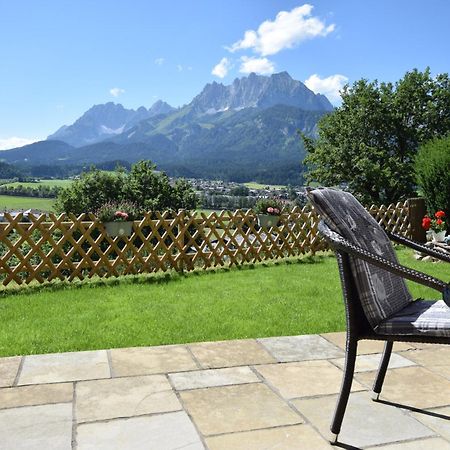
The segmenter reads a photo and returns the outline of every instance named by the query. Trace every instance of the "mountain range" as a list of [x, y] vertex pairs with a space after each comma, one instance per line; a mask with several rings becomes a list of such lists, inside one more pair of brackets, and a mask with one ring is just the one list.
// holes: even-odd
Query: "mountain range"
[[323, 115], [332, 111], [333, 107], [325, 96], [313, 93], [301, 82], [291, 78], [286, 71], [266, 77], [254, 74], [238, 79], [228, 86], [215, 82], [207, 84], [203, 89], [190, 103], [176, 109], [161, 100], [149, 108], [127, 109], [120, 104], [109, 103], [93, 106], [71, 125], [61, 127], [46, 140], [23, 147], [1, 152], [2, 160], [22, 167], [33, 166], [84, 166], [92, 164], [104, 164], [110, 161], [134, 162], [141, 159], [150, 159], [170, 175], [243, 181], [255, 180], [266, 183], [296, 183], [300, 181], [301, 167], [300, 162], [304, 156], [304, 149], [297, 134], [298, 130], [310, 136], [315, 136], [317, 123]]

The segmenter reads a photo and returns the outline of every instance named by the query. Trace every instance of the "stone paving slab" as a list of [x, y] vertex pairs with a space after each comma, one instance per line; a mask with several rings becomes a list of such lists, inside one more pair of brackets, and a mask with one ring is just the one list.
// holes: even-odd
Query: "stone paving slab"
[[259, 382], [261, 381], [249, 367], [231, 367], [233, 368], [213, 369], [189, 372], [185, 372], [170, 374], [169, 377], [175, 389], [179, 391], [193, 389], [231, 385]]
[[72, 402], [73, 398], [73, 383], [61, 383], [57, 384], [33, 385], [16, 387], [0, 389], [0, 409], [12, 408], [24, 406]]
[[[421, 438], [436, 435], [433, 431], [415, 419], [403, 413], [401, 409], [372, 401], [369, 392], [358, 392], [350, 395], [349, 401], [338, 442], [356, 447], [366, 447], [404, 440]], [[330, 438], [329, 428], [337, 397], [337, 396], [330, 397], [310, 398], [292, 400], [293, 404], [320, 432], [324, 436]]]
[[6, 357], [0, 359], [0, 387], [9, 387], [13, 385], [16, 376], [19, 368], [22, 357], [18, 356], [16, 357]]
[[[385, 379], [380, 399], [406, 406], [420, 408], [429, 408], [450, 405], [450, 381], [424, 368], [416, 366], [396, 369], [391, 369]], [[372, 386], [375, 375], [375, 372], [363, 372], [355, 375], [356, 380], [367, 386]]]
[[[383, 341], [367, 340], [362, 340], [358, 342], [357, 354], [359, 355], [375, 353], [379, 353], [383, 352], [384, 347], [385, 343]], [[335, 332], [333, 333], [328, 333], [319, 335], [323, 337], [327, 340], [343, 350], [345, 350], [346, 346], [346, 332]], [[396, 352], [405, 351], [413, 349], [420, 348], [422, 344], [410, 343], [395, 342], [393, 347], [393, 351]]]
[[18, 385], [39, 384], [84, 380], [91, 379], [110, 378], [110, 370], [106, 351], [92, 351], [54, 354], [25, 356], [19, 380]]
[[72, 403], [35, 406], [0, 410], [0, 448], [7, 450], [55, 449], [62, 450], [71, 450], [72, 430]]
[[180, 395], [184, 406], [193, 419], [199, 429], [205, 436], [217, 434], [252, 430], [283, 425], [296, 424], [303, 422], [300, 416], [296, 413], [284, 402], [266, 386], [260, 383], [254, 384], [220, 387], [181, 392]]
[[450, 380], [450, 346], [446, 347], [440, 347], [436, 346], [436, 348], [430, 348], [430, 347], [419, 350], [408, 352], [406, 356], [411, 360], [442, 376], [443, 376]]
[[415, 441], [409, 442], [404, 442], [395, 444], [385, 445], [375, 447], [371, 447], [367, 450], [450, 450], [450, 443], [442, 439], [438, 438], [431, 438], [427, 439], [423, 439]]
[[[233, 449], [286, 449], [319, 450], [329, 447], [329, 427], [342, 377], [344, 333], [330, 333], [323, 336], [297, 336], [150, 347], [0, 358], [0, 449], [66, 448], [89, 449], [209, 449], [214, 450]], [[449, 365], [450, 347], [401, 344], [392, 356], [380, 402], [371, 402], [370, 391], [383, 344], [367, 340], [357, 361], [357, 371], [340, 439], [348, 448], [372, 450], [446, 450], [450, 446], [450, 390]]]
[[252, 365], [271, 363], [276, 361], [265, 349], [254, 340], [227, 341], [211, 342], [188, 345], [190, 349], [203, 368], [215, 368]]
[[415, 418], [433, 430], [438, 434], [444, 438], [450, 441], [450, 406], [440, 408], [434, 408], [427, 411], [421, 412], [417, 412], [411, 413]]
[[[363, 372], [379, 370], [378, 369], [382, 354], [378, 353], [379, 354], [373, 354], [361, 355], [357, 356], [355, 368], [355, 372]], [[390, 358], [389, 365], [390, 369], [417, 365], [416, 363], [405, 357], [401, 355], [396, 353], [392, 353]], [[345, 365], [345, 358], [333, 359], [332, 362], [340, 368], [343, 369]], [[409, 353], [404, 353], [404, 355], [409, 357]]]
[[123, 349], [114, 349], [110, 350], [111, 356], [113, 376], [127, 376], [146, 375], [162, 373], [186, 371], [199, 369], [192, 356], [187, 349], [181, 346], [160, 346], [156, 347], [129, 348]]
[[333, 344], [332, 344], [322, 337], [318, 335], [304, 335], [300, 336], [293, 336], [269, 338], [257, 339], [279, 362], [285, 362], [337, 358], [344, 356], [344, 352]]
[[207, 438], [206, 443], [210, 450], [294, 450], [330, 450], [330, 446], [313, 428], [308, 425], [295, 425], [291, 426], [274, 428], [229, 434]]
[[204, 447], [196, 430], [186, 413], [181, 411], [162, 415], [113, 420], [114, 421], [85, 424], [79, 426], [77, 432], [77, 450], [147, 450], [151, 449], [160, 450], [203, 450]]
[[[256, 369], [284, 398], [289, 399], [300, 397], [323, 395], [339, 393], [342, 380], [342, 371], [327, 361], [314, 360], [291, 363], [287, 363], [257, 366]], [[352, 386], [352, 390], [356, 391], [366, 389], [356, 381]]]
[[149, 376], [143, 376], [79, 382], [76, 388], [76, 418], [78, 422], [85, 422], [128, 417], [181, 410], [182, 408], [166, 377], [161, 375], [153, 375]]

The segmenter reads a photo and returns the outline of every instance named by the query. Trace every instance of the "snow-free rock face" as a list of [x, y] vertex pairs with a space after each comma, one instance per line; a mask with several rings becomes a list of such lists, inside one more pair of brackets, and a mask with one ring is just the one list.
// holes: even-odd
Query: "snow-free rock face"
[[293, 106], [309, 111], [332, 111], [333, 107], [326, 97], [319, 94], [315, 94], [301, 82], [293, 79], [286, 71], [269, 76], [259, 76], [253, 73], [246, 77], [235, 79], [231, 85], [226, 86], [216, 82], [207, 84], [201, 93], [193, 99], [190, 105], [198, 113], [214, 113], [231, 109], [236, 110], [252, 107], [267, 108], [279, 104]]
[[158, 101], [148, 110], [142, 106], [136, 110], [124, 108], [121, 104], [116, 104], [112, 102], [93, 106], [71, 125], [62, 127], [53, 134], [48, 136], [47, 140], [59, 140], [76, 147], [92, 144], [122, 133], [131, 128], [141, 121], [154, 116], [163, 114], [167, 114], [175, 110], [171, 106], [164, 102]]

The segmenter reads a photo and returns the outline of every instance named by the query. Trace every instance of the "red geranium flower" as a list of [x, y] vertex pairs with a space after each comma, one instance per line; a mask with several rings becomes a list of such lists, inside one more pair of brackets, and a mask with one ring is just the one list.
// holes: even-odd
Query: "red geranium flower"
[[437, 219], [436, 222], [437, 225], [440, 225], [444, 222], [440, 219]]
[[435, 213], [435, 217], [439, 219], [443, 219], [445, 216], [445, 212], [441, 210], [440, 210]]
[[422, 221], [422, 228], [423, 228], [428, 231], [430, 229], [432, 220], [427, 216], [425, 216]]

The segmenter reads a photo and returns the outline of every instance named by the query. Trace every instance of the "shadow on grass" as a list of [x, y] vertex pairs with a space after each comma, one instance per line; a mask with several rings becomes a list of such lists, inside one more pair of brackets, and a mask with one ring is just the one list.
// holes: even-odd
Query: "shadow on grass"
[[65, 281], [57, 280], [47, 282], [43, 284], [21, 285], [8, 286], [0, 289], [0, 298], [18, 295], [65, 290], [85, 288], [112, 287], [119, 285], [150, 284], [165, 284], [171, 282], [181, 281], [182, 279], [190, 277], [197, 277], [237, 271], [243, 271], [268, 268], [279, 266], [288, 265], [320, 264], [331, 258], [335, 258], [333, 253], [327, 252], [327, 253], [297, 257], [292, 257], [283, 259], [229, 266], [178, 272], [174, 270], [163, 272], [134, 275], [126, 275], [117, 277], [101, 278], [96, 276], [92, 278], [83, 280]]

